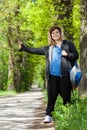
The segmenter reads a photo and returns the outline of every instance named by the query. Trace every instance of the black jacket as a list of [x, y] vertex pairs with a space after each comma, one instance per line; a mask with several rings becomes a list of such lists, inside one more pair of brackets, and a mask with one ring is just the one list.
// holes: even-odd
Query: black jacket
[[[64, 49], [68, 54], [66, 57], [64, 56], [61, 57], [61, 72], [62, 76], [68, 76], [69, 74], [69, 68], [71, 67], [70, 64], [70, 62], [72, 66], [73, 66], [75, 62], [78, 58], [78, 53], [73, 43], [69, 41], [65, 40], [64, 39], [61, 46], [62, 50]], [[34, 54], [45, 55], [46, 59], [46, 74], [47, 80], [49, 77], [49, 70], [50, 66], [49, 55], [49, 47], [51, 46], [45, 46], [41, 48], [34, 48], [28, 47], [23, 44], [22, 45], [21, 51], [22, 50], [28, 52], [32, 54]]]

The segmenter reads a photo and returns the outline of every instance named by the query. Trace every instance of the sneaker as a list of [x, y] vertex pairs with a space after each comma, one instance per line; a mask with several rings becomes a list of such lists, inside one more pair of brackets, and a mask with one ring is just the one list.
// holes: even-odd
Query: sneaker
[[46, 114], [45, 120], [42, 122], [47, 123], [51, 123], [53, 120], [51, 116], [47, 115]]

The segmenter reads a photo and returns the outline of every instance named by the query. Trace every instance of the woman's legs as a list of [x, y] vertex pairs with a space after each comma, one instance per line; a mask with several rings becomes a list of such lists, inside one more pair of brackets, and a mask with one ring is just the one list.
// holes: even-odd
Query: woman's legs
[[70, 80], [68, 76], [64, 76], [64, 78], [63, 76], [60, 82], [60, 95], [61, 95], [63, 99], [63, 103], [64, 105], [68, 103], [71, 103], [71, 85]]
[[49, 80], [48, 81], [47, 93], [48, 95], [48, 100], [46, 112], [46, 115], [48, 115], [52, 116], [51, 112], [54, 111], [54, 107], [59, 91], [58, 87], [59, 88], [58, 86], [60, 78], [56, 76], [50, 76]]
[[48, 101], [47, 105], [46, 114], [47, 115], [44, 121], [44, 123], [49, 123], [52, 121], [52, 117], [51, 117], [52, 115], [52, 111], [54, 111], [54, 108], [57, 97], [60, 92], [61, 97], [62, 95], [63, 101], [64, 106], [66, 103], [70, 103], [71, 101], [71, 85], [69, 77], [62, 77], [54, 76], [50, 76], [50, 79], [48, 81], [47, 94], [48, 92]]

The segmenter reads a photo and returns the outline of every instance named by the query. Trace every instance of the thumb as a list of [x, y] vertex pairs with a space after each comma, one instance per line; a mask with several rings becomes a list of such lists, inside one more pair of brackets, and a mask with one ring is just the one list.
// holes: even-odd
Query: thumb
[[20, 39], [18, 39], [18, 43], [19, 51], [22, 47], [22, 43], [23, 44], [21, 40], [20, 42]]
[[23, 44], [21, 40], [18, 38], [18, 44], [21, 45]]

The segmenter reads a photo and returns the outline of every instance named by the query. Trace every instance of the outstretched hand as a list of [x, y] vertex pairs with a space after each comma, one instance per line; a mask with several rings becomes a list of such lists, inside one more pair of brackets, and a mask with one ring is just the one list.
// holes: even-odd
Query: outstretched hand
[[18, 41], [19, 51], [22, 47], [22, 43], [23, 44], [20, 40], [19, 38]]

